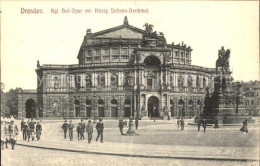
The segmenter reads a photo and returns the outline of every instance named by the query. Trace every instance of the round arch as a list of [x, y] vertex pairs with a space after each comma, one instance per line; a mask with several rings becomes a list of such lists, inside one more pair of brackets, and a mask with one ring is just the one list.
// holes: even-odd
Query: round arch
[[152, 55], [148, 56], [144, 59], [144, 64], [148, 66], [156, 66], [161, 64], [161, 63], [160, 59], [156, 56]]
[[179, 111], [179, 115], [180, 117], [184, 117], [185, 115], [185, 111], [184, 107], [185, 103], [183, 99], [180, 99], [178, 103]]
[[36, 118], [36, 103], [34, 99], [28, 99], [26, 102], [26, 118]]
[[159, 101], [158, 97], [154, 96], [152, 96], [148, 98], [147, 106], [148, 110], [148, 117], [160, 117], [159, 108]]

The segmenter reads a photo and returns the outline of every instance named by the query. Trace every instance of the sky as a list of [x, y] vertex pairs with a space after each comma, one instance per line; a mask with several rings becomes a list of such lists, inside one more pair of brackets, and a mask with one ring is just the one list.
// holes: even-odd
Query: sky
[[[192, 65], [214, 68], [216, 60], [218, 56], [218, 50], [223, 46], [231, 50], [230, 64], [234, 79], [242, 81], [259, 80], [259, 1], [253, 1], [249, 2], [243, 1], [198, 1], [194, 2], [186, 1], [165, 2], [156, 1], [130, 2], [126, 1], [122, 2], [117, 1], [113, 2], [91, 2], [81, 1], [73, 2], [55, 1], [37, 2], [1, 1], [1, 80], [5, 85], [4, 92], [12, 88], [20, 87], [24, 89], [37, 89], [37, 76], [35, 70], [38, 59], [41, 64], [78, 64], [77, 55], [87, 29], [92, 29], [92, 32], [96, 32], [123, 24], [124, 16], [127, 16], [130, 25], [143, 29], [146, 22], [154, 25], [154, 31], [163, 32], [168, 44], [173, 42], [176, 44], [182, 42], [193, 49], [192, 54]], [[122, 9], [137, 8], [144, 9], [148, 8], [149, 13], [110, 13], [111, 8], [116, 9]], [[41, 9], [45, 13], [39, 14], [21, 14], [21, 9]], [[81, 9], [83, 13], [61, 13], [63, 8], [66, 9], [77, 10]], [[107, 9], [109, 13], [95, 13], [95, 9]], [[58, 9], [59, 13], [55, 14], [51, 13], [51, 9]], [[92, 9], [92, 13], [84, 13], [85, 9]]]

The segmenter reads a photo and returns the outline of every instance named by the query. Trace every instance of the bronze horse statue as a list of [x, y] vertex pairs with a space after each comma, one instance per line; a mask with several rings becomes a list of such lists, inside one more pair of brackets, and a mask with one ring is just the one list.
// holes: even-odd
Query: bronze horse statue
[[218, 56], [218, 58], [216, 62], [216, 73], [218, 73], [218, 67], [221, 67], [221, 71], [224, 72], [224, 71], [228, 71], [229, 67], [229, 63], [230, 53], [231, 52], [230, 49], [227, 49], [226, 52], [223, 46], [220, 51], [219, 49]]

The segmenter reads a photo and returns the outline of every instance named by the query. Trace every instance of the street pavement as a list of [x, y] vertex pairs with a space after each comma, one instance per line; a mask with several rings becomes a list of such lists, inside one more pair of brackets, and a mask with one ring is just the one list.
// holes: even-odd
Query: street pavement
[[[105, 126], [104, 137], [104, 143], [95, 142], [96, 132], [94, 132], [92, 144], [88, 144], [87, 140], [82, 141], [78, 141], [76, 131], [74, 131], [74, 140], [72, 141], [63, 138], [63, 133], [61, 129], [62, 121], [54, 121], [47, 123], [42, 123], [43, 129], [42, 137], [40, 141], [27, 142], [22, 140], [22, 134], [20, 133], [18, 140], [18, 145], [15, 151], [13, 152], [4, 151], [7, 158], [14, 158], [9, 154], [24, 149], [34, 149], [34, 151], [48, 151], [60, 154], [74, 153], [82, 155], [85, 154], [96, 157], [102, 155], [109, 160], [108, 155], [116, 160], [121, 157], [136, 160], [138, 157], [142, 166], [147, 162], [152, 161], [169, 160], [169, 163], [162, 162], [169, 165], [170, 161], [180, 161], [181, 165], [185, 165], [186, 161], [194, 162], [198, 160], [202, 160], [206, 163], [210, 163], [212, 162], [216, 164], [221, 161], [224, 163], [229, 164], [237, 160], [238, 164], [247, 164], [249, 163], [254, 165], [259, 162], [259, 126], [249, 126], [249, 134], [244, 134], [239, 131], [240, 126], [226, 126], [216, 130], [211, 127], [207, 128], [206, 133], [197, 131], [197, 126], [190, 126], [186, 125], [184, 131], [181, 131], [176, 125], [175, 121], [139, 121], [140, 127], [136, 130], [137, 136], [130, 136], [120, 135], [118, 127], [118, 121], [108, 120], [104, 122]], [[115, 163], [115, 165], [121, 165], [121, 163]], [[128, 129], [124, 129], [125, 133]], [[84, 138], [87, 138], [86, 133]], [[135, 165], [130, 162], [130, 165]]]

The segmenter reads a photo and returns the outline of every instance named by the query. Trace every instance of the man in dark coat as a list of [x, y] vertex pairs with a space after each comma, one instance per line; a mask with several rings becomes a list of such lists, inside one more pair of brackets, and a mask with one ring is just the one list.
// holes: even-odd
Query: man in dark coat
[[182, 117], [180, 122], [181, 124], [181, 130], [184, 130], [184, 119]]
[[138, 128], [138, 118], [135, 119], [135, 125], [137, 131]]
[[207, 120], [205, 119], [204, 118], [203, 123], [204, 133], [206, 130], [207, 124]]
[[83, 119], [81, 119], [81, 131], [82, 129], [81, 136], [84, 141], [85, 127], [86, 129], [86, 127]]
[[99, 137], [101, 136], [101, 143], [103, 143], [103, 135], [104, 125], [101, 118], [100, 120], [99, 118], [99, 121], [96, 126], [97, 132], [98, 136], [97, 134], [96, 142], [97, 142]]
[[41, 122], [37, 122], [36, 129], [36, 135], [37, 141], [39, 141], [41, 136], [42, 131], [42, 127], [40, 123]]
[[66, 139], [66, 137], [68, 126], [67, 120], [65, 120], [64, 125], [63, 123], [62, 127], [64, 134], [64, 139]]
[[23, 121], [25, 120], [23, 119], [22, 118], [21, 127], [21, 131], [23, 136], [23, 140], [26, 140], [26, 129], [27, 123]]
[[198, 131], [200, 131], [201, 123], [201, 121], [199, 117], [197, 121], [198, 127]]
[[119, 126], [118, 126], [120, 130], [121, 135], [123, 135], [123, 130], [124, 124], [122, 119], [120, 119], [119, 122]]
[[78, 141], [80, 141], [81, 140], [82, 142], [82, 132], [81, 123], [79, 123], [77, 127]]

